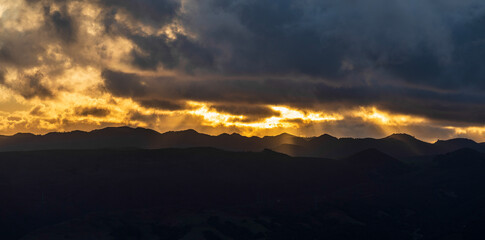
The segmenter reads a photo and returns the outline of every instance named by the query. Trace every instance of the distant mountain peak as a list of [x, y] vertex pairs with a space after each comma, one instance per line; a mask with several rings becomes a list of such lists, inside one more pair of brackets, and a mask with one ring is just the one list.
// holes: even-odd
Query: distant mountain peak
[[285, 132], [283, 133], [282, 133], [274, 137], [296, 137], [296, 136], [289, 134]]
[[320, 144], [334, 143], [338, 142], [339, 139], [335, 137], [328, 134], [324, 134], [317, 137], [310, 138], [309, 141], [310, 142], [313, 144], [322, 145]]
[[117, 130], [134, 130], [135, 128], [127, 126], [121, 126], [117, 127], [107, 127], [99, 129], [96, 129], [90, 132], [97, 131], [102, 131]]
[[466, 138], [453, 138], [455, 139], [442, 140], [438, 140], [434, 143], [436, 144], [445, 143], [469, 143], [474, 144], [478, 143], [473, 140]]
[[[109, 134], [116, 133], [120, 134], [131, 133], [141, 133], [160, 134], [157, 131], [150, 129], [138, 127], [135, 128], [127, 126], [123, 126], [119, 127], [108, 127], [100, 129], [94, 130], [88, 133], [96, 133]], [[73, 133], [75, 132], [71, 132], [69, 133]]]
[[183, 130], [179, 132], [188, 133], [194, 133], [194, 134], [198, 133], [196, 130], [192, 129], [185, 129], [187, 130]]
[[338, 138], [333, 136], [326, 133], [324, 134], [323, 134], [317, 137], [317, 138], [324, 139], [332, 139], [337, 140]]
[[230, 133], [232, 134], [227, 133], [223, 133], [221, 134], [220, 134], [217, 136], [230, 137], [228, 136], [233, 137], [240, 137], [243, 136], [237, 133]]
[[389, 137], [402, 137], [415, 138], [415, 137], [405, 133], [394, 133], [388, 136]]
[[395, 133], [393, 134], [392, 134], [387, 137], [384, 138], [387, 139], [394, 139], [402, 141], [410, 140], [415, 141], [421, 141], [415, 138], [415, 137], [405, 133]]
[[55, 149], [87, 149], [110, 148], [145, 148], [149, 149], [158, 148], [212, 147], [226, 150], [253, 151], [258, 152], [265, 148], [271, 149], [294, 156], [322, 157], [327, 158], [342, 158], [366, 149], [376, 148], [359, 153], [377, 156], [377, 149], [397, 158], [441, 154], [466, 147], [485, 152], [485, 143], [479, 144], [471, 140], [462, 138], [438, 141], [434, 144], [427, 143], [407, 134], [400, 133], [377, 139], [371, 138], [337, 138], [328, 134], [324, 134], [317, 137], [306, 138], [292, 135], [288, 133], [282, 133], [278, 135], [261, 137], [256, 136], [248, 137], [235, 133], [225, 133], [218, 135], [211, 135], [200, 133], [193, 129], [189, 129], [181, 131], [170, 131], [163, 134], [151, 129], [136, 127], [108, 127], [91, 131], [54, 132], [43, 135], [36, 135], [29, 133], [19, 133], [12, 136], [3, 136], [0, 142], [0, 151], [13, 151]]
[[163, 133], [166, 134], [190, 134], [192, 135], [199, 134], [196, 130], [192, 129], [185, 129], [187, 130], [174, 131], [170, 131]]
[[108, 132], [123, 132], [135, 130], [135, 128], [130, 127], [126, 126], [123, 126], [119, 127], [109, 127], [98, 129], [96, 129], [89, 132], [91, 133]]
[[12, 136], [19, 137], [24, 137], [37, 136], [37, 135], [30, 133], [22, 133], [20, 132], [15, 134]]
[[296, 137], [296, 136], [286, 133], [282, 133], [277, 135], [271, 136], [265, 136], [262, 138], [267, 139], [271, 139], [275, 138], [279, 139], [284, 138], [291, 138]]

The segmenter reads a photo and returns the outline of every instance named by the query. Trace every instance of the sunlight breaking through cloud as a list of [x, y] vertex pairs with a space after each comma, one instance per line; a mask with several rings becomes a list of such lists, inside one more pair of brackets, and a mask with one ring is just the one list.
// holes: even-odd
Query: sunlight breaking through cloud
[[234, 115], [218, 112], [209, 108], [205, 103], [189, 102], [189, 105], [194, 106], [195, 110], [188, 111], [188, 113], [200, 116], [204, 119], [204, 124], [216, 127], [220, 125], [225, 126], [232, 126], [246, 128], [266, 129], [277, 128], [284, 129], [293, 128], [297, 128], [299, 124], [298, 121], [305, 123], [315, 123], [329, 121], [336, 121], [341, 120], [344, 118], [338, 114], [326, 115], [320, 112], [307, 112], [282, 106], [270, 106], [270, 108], [281, 114], [278, 117], [274, 116], [266, 118], [260, 121], [250, 122], [246, 122], [244, 121], [247, 117], [243, 115]]
[[[442, 2], [431, 5], [421, 1], [413, 3], [420, 8], [400, 8], [391, 21], [386, 13], [376, 12], [366, 6], [381, 5], [380, 1], [350, 4], [342, 0], [329, 5], [323, 2], [280, 1], [273, 8], [263, 1], [227, 4], [219, 1], [168, 0], [152, 1], [115, 1], [93, 0], [71, 1], [43, 0], [0, 0], [0, 134], [23, 132], [44, 133], [50, 131], [89, 130], [106, 126], [141, 126], [163, 131], [191, 128], [212, 133], [237, 132], [248, 135], [276, 134], [286, 132], [306, 136], [328, 133], [350, 137], [381, 136], [395, 132], [406, 132], [430, 140], [438, 138], [469, 137], [478, 141], [485, 140], [485, 100], [482, 65], [483, 44], [477, 44], [483, 34], [480, 25], [485, 14], [485, 3], [475, 0], [460, 3]], [[378, 28], [370, 27], [375, 21], [383, 24]], [[405, 17], [413, 14], [413, 22]]]
[[384, 125], [405, 126], [413, 124], [417, 124], [428, 123], [429, 121], [421, 117], [408, 115], [398, 114], [394, 114], [386, 112], [379, 110], [375, 107], [361, 107], [353, 113], [354, 116], [362, 118], [365, 121], [370, 121], [380, 125]]

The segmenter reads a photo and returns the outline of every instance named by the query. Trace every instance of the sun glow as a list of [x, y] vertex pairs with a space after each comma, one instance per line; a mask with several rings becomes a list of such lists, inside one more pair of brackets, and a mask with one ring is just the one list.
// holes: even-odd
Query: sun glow
[[282, 128], [282, 129], [289, 128], [297, 128], [300, 123], [322, 122], [327, 121], [335, 121], [343, 119], [342, 115], [335, 114], [327, 115], [321, 112], [307, 112], [282, 106], [268, 106], [273, 110], [279, 113], [279, 116], [272, 116], [258, 121], [250, 122], [246, 122], [247, 117], [243, 115], [234, 115], [223, 113], [221, 113], [211, 109], [206, 103], [193, 102], [189, 102], [190, 105], [196, 109], [187, 112], [191, 114], [202, 117], [204, 120], [204, 124], [215, 127], [220, 126], [228, 127], [232, 126], [237, 127], [261, 129]]
[[483, 127], [473, 126], [475, 127], [458, 127], [448, 126], [444, 128], [452, 130], [458, 135], [476, 135], [480, 136], [485, 135], [485, 126]]
[[[406, 132], [414, 126], [431, 123], [431, 120], [409, 115], [395, 114], [381, 110], [374, 106], [364, 107], [346, 111], [322, 111], [298, 109], [282, 105], [265, 105], [275, 113], [263, 118], [252, 118], [243, 114], [237, 115], [221, 112], [212, 107], [213, 103], [207, 102], [187, 101], [185, 109], [172, 110], [152, 108], [143, 106], [129, 98], [115, 97], [108, 93], [98, 92], [86, 94], [94, 82], [86, 83], [83, 87], [81, 81], [96, 73], [87, 71], [73, 76], [81, 87], [78, 92], [61, 92], [53, 99], [47, 100], [33, 99], [28, 101], [23, 99], [26, 108], [15, 111], [0, 111], [0, 134], [12, 134], [19, 132], [45, 133], [55, 131], [89, 130], [109, 126], [118, 126], [147, 127], [163, 132], [171, 130], [182, 130], [190, 128], [209, 133], [218, 133], [232, 131], [248, 136], [261, 136], [286, 132], [304, 136], [311, 136], [323, 133], [333, 133], [326, 126], [342, 124], [357, 118], [362, 120], [371, 126], [379, 127], [384, 134], [389, 134], [397, 132]], [[463, 127], [443, 126], [443, 129], [450, 131], [450, 136], [472, 136], [478, 140], [482, 140], [485, 133], [485, 127]], [[303, 131], [307, 126], [314, 131]]]
[[315, 112], [303, 111], [295, 109], [292, 109], [288, 107], [276, 106], [271, 106], [271, 109], [281, 113], [282, 119], [300, 119], [304, 121], [316, 122], [329, 121], [333, 121], [342, 120], [344, 117], [338, 114], [328, 114], [328, 115], [322, 112]]
[[380, 125], [393, 126], [405, 126], [413, 124], [422, 123], [426, 122], [427, 120], [423, 118], [415, 116], [399, 114], [394, 114], [386, 112], [380, 110], [375, 107], [361, 107], [357, 110], [356, 110], [350, 115], [361, 118], [365, 121], [373, 122]]

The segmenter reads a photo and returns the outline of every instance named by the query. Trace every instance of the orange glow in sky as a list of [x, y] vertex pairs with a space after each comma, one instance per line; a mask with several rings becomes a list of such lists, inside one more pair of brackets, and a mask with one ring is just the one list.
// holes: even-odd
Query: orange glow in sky
[[[239, 49], [226, 48], [227, 42], [212, 39], [207, 33], [218, 32], [211, 28], [231, 29], [238, 38], [242, 35], [250, 38], [252, 33], [233, 17], [219, 13], [211, 16], [212, 25], [205, 25], [201, 28], [190, 28], [182, 17], [169, 20], [148, 21], [120, 6], [116, 11], [107, 11], [98, 1], [22, 1], [0, 0], [0, 134], [7, 135], [23, 132], [42, 134], [53, 131], [89, 130], [110, 126], [137, 126], [151, 128], [161, 132], [191, 128], [203, 132], [214, 134], [229, 132], [260, 136], [285, 132], [301, 136], [314, 136], [327, 133], [340, 137], [380, 137], [397, 132], [405, 132], [429, 141], [459, 137], [468, 137], [478, 141], [485, 141], [485, 125], [474, 122], [464, 124], [451, 121], [433, 119], [431, 114], [413, 115], [393, 110], [402, 108], [384, 108], [385, 104], [354, 101], [348, 104], [345, 99], [335, 100], [318, 91], [313, 87], [300, 87], [317, 83], [328, 83], [326, 94], [341, 91], [347, 83], [332, 82], [324, 77], [313, 77], [308, 74], [288, 73], [283, 76], [271, 73], [257, 67], [254, 73], [235, 74], [223, 67]], [[176, 14], [187, 14], [198, 17], [190, 13], [199, 11], [197, 2], [183, 0]], [[102, 74], [107, 70], [125, 73], [116, 76], [111, 86]], [[226, 104], [242, 107], [242, 111], [223, 111], [213, 106]], [[339, 71], [353, 71], [355, 63], [343, 59]], [[370, 74], [362, 73], [358, 82], [366, 82], [368, 89], [373, 87]], [[143, 103], [146, 99], [164, 102], [165, 106], [151, 106]], [[207, 56], [207, 49], [217, 53], [217, 61]], [[115, 14], [109, 20], [117, 24], [106, 26], [108, 12]], [[251, 61], [265, 63], [265, 56], [259, 56]], [[299, 89], [293, 90], [290, 83], [298, 82]], [[55, 18], [60, 16], [63, 24], [56, 25]], [[160, 62], [151, 66], [147, 61], [154, 59]], [[200, 94], [197, 88], [205, 88], [206, 94]], [[152, 50], [143, 47], [151, 44], [155, 45]], [[212, 64], [205, 69], [204, 60]], [[170, 59], [178, 53], [182, 57]], [[346, 95], [335, 94], [335, 98]], [[227, 85], [219, 86], [227, 80]], [[196, 47], [208, 47], [202, 50]]]

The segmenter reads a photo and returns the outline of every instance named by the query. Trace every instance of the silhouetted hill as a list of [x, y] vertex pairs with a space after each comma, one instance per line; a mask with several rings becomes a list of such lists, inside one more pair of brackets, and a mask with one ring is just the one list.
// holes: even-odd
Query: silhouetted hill
[[216, 208], [235, 205], [254, 204], [267, 199], [290, 199], [321, 194], [346, 186], [359, 177], [358, 170], [346, 167], [337, 161], [325, 159], [295, 158], [269, 150], [258, 152], [227, 152], [212, 148], [192, 148], [186, 149], [143, 150], [66, 150], [0, 153], [0, 190], [2, 197], [0, 208], [2, 215], [0, 222], [0, 236], [17, 236], [48, 224], [52, 224], [91, 212], [168, 206], [169, 209]]
[[393, 175], [405, 173], [409, 170], [408, 166], [396, 159], [386, 154], [381, 152], [376, 149], [368, 149], [361, 152], [355, 154], [345, 159], [346, 162], [374, 175]]
[[298, 145], [301, 146], [306, 144], [307, 140], [303, 138], [298, 137], [285, 133], [275, 136], [266, 136], [261, 139], [261, 144], [265, 146], [267, 148], [274, 148], [284, 144]]
[[307, 148], [300, 145], [290, 144], [281, 144], [281, 145], [271, 148], [275, 151], [287, 154], [293, 156], [301, 156], [305, 157], [306, 156], [310, 156], [315, 155], [311, 153], [311, 148], [310, 150]]
[[61, 133], [54, 132], [45, 135], [21, 134], [17, 134], [0, 140], [0, 150], [5, 151], [45, 150], [54, 149], [89, 149], [112, 148], [124, 148], [129, 147], [150, 148], [157, 147], [154, 145], [160, 135], [157, 131], [141, 128], [117, 127], [103, 128], [105, 129], [94, 130], [90, 132], [77, 131]]
[[[368, 149], [341, 160], [314, 158], [296, 158], [267, 149], [257, 152], [232, 152], [200, 147], [187, 149], [129, 150], [61, 150], [0, 153], [0, 235], [1, 239], [79, 239], [337, 239], [417, 239], [476, 239], [485, 233], [481, 225], [485, 212], [483, 205], [485, 198], [485, 167], [482, 153], [471, 149], [463, 149], [436, 157], [434, 164], [412, 168], [377, 149]], [[128, 129], [116, 129], [122, 131], [133, 131]]]
[[434, 159], [440, 166], [449, 167], [480, 167], [485, 166], [485, 154], [469, 148], [464, 148], [452, 152], [436, 156]]
[[62, 133], [51, 133], [44, 135], [37, 135], [22, 133], [11, 136], [0, 136], [0, 151], [15, 151], [61, 149], [92, 149], [115, 148], [138, 148], [147, 149], [168, 148], [211, 147], [227, 150], [238, 151], [260, 151], [266, 148], [271, 149], [293, 156], [301, 156], [335, 158], [344, 158], [367, 149], [373, 148], [399, 159], [417, 156], [442, 154], [465, 147], [485, 152], [485, 144], [480, 144], [468, 139], [454, 139], [443, 141], [438, 141], [433, 144], [427, 143], [405, 134], [394, 134], [381, 139], [365, 138], [336, 138], [327, 134], [318, 137], [306, 138], [299, 137], [288, 134], [281, 134], [276, 136], [254, 137], [245, 137], [238, 134], [223, 134], [216, 136], [198, 133], [194, 130], [176, 131], [167, 132], [162, 134], [152, 130], [141, 128], [118, 127], [118, 128], [111, 127], [89, 132], [78, 131]]
[[449, 152], [457, 150], [462, 148], [481, 149], [482, 149], [479, 144], [472, 140], [464, 138], [455, 138], [457, 139], [443, 140], [439, 140], [433, 144], [444, 152], [448, 151]]

